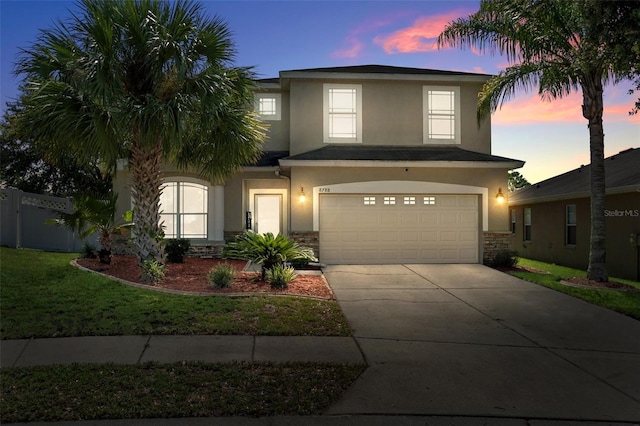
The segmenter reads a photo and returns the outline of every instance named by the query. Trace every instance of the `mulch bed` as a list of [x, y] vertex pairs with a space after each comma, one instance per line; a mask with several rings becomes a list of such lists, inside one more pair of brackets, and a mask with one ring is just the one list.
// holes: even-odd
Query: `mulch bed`
[[[603, 282], [588, 279], [585, 277], [571, 277], [571, 278], [560, 280], [559, 283], [564, 285], [582, 288], [629, 291], [640, 291], [640, 289], [630, 285], [622, 283], [609, 281]], [[506, 273], [517, 272], [531, 272], [541, 274], [547, 274], [548, 272], [528, 267], [517, 266], [513, 267], [496, 267], [494, 268]]]
[[[101, 264], [98, 259], [77, 259], [76, 261], [79, 265], [88, 269], [131, 282], [157, 288], [203, 294], [245, 294], [249, 293], [308, 296], [330, 299], [335, 298], [323, 275], [319, 274], [315, 275], [299, 274], [289, 285], [286, 289], [273, 289], [268, 283], [261, 281], [259, 273], [243, 271], [248, 262], [240, 260], [205, 259], [185, 257], [185, 263], [166, 263], [164, 280], [152, 286], [141, 280], [141, 272], [135, 256], [114, 255], [109, 265]], [[206, 276], [210, 270], [220, 263], [227, 263], [231, 265], [237, 270], [236, 277], [230, 288], [223, 289], [212, 288]]]

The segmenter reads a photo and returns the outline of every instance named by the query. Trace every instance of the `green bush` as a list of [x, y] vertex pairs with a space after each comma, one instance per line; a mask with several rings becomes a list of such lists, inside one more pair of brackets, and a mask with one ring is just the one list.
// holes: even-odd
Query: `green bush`
[[145, 281], [149, 281], [155, 283], [159, 282], [163, 280], [165, 275], [165, 268], [163, 264], [153, 259], [148, 259], [142, 262], [142, 276]]
[[174, 263], [184, 263], [184, 256], [190, 248], [190, 241], [186, 239], [171, 239], [166, 242], [165, 251], [168, 261]]
[[302, 261], [318, 261], [311, 248], [301, 246], [287, 237], [278, 233], [275, 237], [272, 233], [260, 234], [251, 231], [247, 231], [237, 236], [232, 242], [228, 243], [223, 252], [224, 257], [231, 258], [249, 260], [262, 266], [262, 280], [265, 280], [267, 271], [277, 265], [285, 262]]
[[490, 266], [497, 267], [513, 267], [517, 265], [518, 261], [518, 252], [513, 250], [505, 249], [501, 249], [496, 255], [492, 261]]
[[211, 285], [216, 288], [226, 288], [230, 287], [235, 277], [235, 270], [231, 264], [223, 263], [219, 264], [208, 273], [208, 280]]
[[274, 288], [283, 289], [287, 287], [290, 282], [294, 280], [297, 276], [293, 267], [288, 266], [284, 266], [281, 264], [277, 264], [270, 269], [266, 271], [266, 281], [270, 283], [271, 287]]
[[93, 259], [97, 258], [97, 247], [94, 245], [90, 243], [85, 241], [83, 244], [81, 251], [81, 257], [87, 259]]

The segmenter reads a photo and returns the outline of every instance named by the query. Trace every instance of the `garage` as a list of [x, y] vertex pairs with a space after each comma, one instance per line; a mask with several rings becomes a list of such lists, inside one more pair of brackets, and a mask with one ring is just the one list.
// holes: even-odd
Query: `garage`
[[479, 195], [441, 194], [370, 194], [321, 194], [319, 198], [319, 216], [320, 262], [327, 264], [382, 264], [405, 263], [479, 263]]

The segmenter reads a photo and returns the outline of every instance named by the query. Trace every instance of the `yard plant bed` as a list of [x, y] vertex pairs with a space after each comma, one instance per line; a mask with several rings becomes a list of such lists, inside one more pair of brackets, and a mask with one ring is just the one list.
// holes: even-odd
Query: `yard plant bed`
[[[185, 257], [184, 263], [173, 263], [167, 262], [165, 266], [165, 278], [160, 282], [153, 285], [142, 281], [136, 257], [130, 256], [113, 256], [110, 265], [101, 264], [98, 259], [76, 259], [77, 264], [88, 269], [127, 281], [151, 287], [205, 295], [251, 293], [309, 296], [330, 299], [334, 298], [332, 291], [321, 274], [300, 274], [284, 289], [274, 289], [266, 282], [260, 280], [260, 273], [243, 271], [248, 262], [243, 260], [207, 259]], [[220, 263], [227, 263], [231, 265], [237, 270], [235, 278], [230, 288], [222, 289], [213, 288], [207, 279], [207, 275], [210, 270]]]
[[0, 247], [0, 305], [2, 309], [0, 320], [0, 339], [88, 336], [171, 334], [251, 335], [350, 336], [350, 328], [336, 300], [282, 296], [275, 297], [268, 294], [255, 294], [245, 297], [205, 297], [170, 294], [138, 288], [115, 281], [107, 276], [86, 272], [70, 265], [76, 254], [53, 253], [31, 250]]
[[321, 414], [353, 383], [367, 366], [360, 364], [304, 363], [270, 364], [266, 363], [231, 363], [225, 364], [178, 363], [169, 365], [147, 364], [129, 366], [112, 364], [51, 366], [0, 369], [2, 398], [0, 404], [3, 422], [64, 421], [80, 420], [236, 416], [306, 415]]
[[575, 269], [524, 258], [520, 258], [517, 266], [503, 271], [517, 277], [579, 298], [596, 305], [604, 307], [640, 320], [640, 283], [633, 281], [615, 278], [611, 278], [608, 282], [599, 282], [586, 279], [586, 271]]

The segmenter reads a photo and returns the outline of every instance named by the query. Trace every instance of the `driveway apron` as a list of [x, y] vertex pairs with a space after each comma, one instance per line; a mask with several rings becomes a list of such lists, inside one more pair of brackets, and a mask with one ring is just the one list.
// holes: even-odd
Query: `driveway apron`
[[338, 265], [325, 267], [324, 273], [352, 327], [354, 336], [369, 365], [368, 369], [327, 414], [387, 414], [484, 416], [605, 421], [640, 421], [640, 322], [622, 315], [480, 265]]

